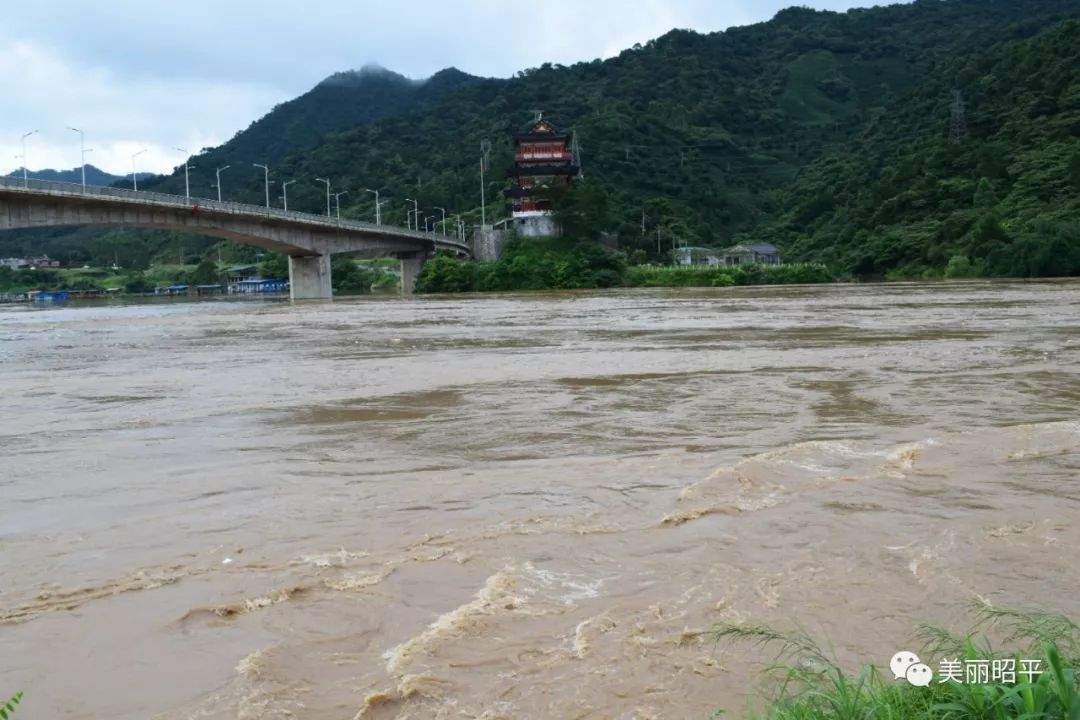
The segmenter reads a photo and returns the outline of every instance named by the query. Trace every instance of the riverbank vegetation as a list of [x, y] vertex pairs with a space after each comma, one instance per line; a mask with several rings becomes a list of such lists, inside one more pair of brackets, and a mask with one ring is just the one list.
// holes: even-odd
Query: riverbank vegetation
[[13, 715], [17, 706], [20, 704], [23, 696], [23, 692], [18, 692], [0, 706], [0, 720], [9, 720]]
[[[928, 687], [918, 687], [871, 666], [854, 675], [839, 667], [817, 643], [803, 634], [784, 634], [767, 627], [723, 626], [713, 629], [716, 642], [737, 641], [778, 648], [779, 653], [766, 672], [772, 690], [762, 709], [748, 712], [750, 720], [1077, 720], [1080, 716], [1080, 691], [1076, 670], [1080, 663], [1080, 627], [1061, 615], [1020, 612], [979, 604], [975, 628], [960, 635], [927, 624], [918, 629], [925, 648], [919, 655], [936, 673]], [[937, 660], [959, 660], [961, 682], [943, 680]], [[1007, 651], [997, 651], [983, 633], [998, 633], [1010, 647]], [[986, 673], [972, 683], [966, 673], [968, 664], [986, 667]], [[990, 671], [997, 661], [999, 668], [1014, 668], [1015, 676], [994, 677]], [[1037, 661], [1038, 675], [1023, 675], [1024, 661]]]
[[630, 264], [626, 254], [589, 241], [578, 241], [568, 238], [518, 239], [507, 244], [500, 260], [493, 262], [473, 262], [442, 254], [425, 263], [417, 282], [417, 292], [440, 293], [630, 287], [723, 287], [728, 286], [830, 282], [836, 279], [824, 265], [803, 263], [777, 266], [712, 267], [704, 266], [680, 267]]
[[[153, 264], [144, 269], [95, 267], [32, 269], [15, 269], [0, 265], [0, 294], [16, 294], [34, 290], [83, 292], [110, 291], [131, 294], [152, 293], [156, 288], [174, 285], [227, 285], [230, 264], [216, 260], [216, 253], [191, 264], [167, 263]], [[397, 259], [357, 260], [343, 256], [335, 256], [332, 261], [332, 278], [334, 294], [352, 295], [394, 291], [398, 288]], [[287, 256], [274, 253], [256, 265], [261, 276], [270, 279], [283, 279], [289, 277]]]

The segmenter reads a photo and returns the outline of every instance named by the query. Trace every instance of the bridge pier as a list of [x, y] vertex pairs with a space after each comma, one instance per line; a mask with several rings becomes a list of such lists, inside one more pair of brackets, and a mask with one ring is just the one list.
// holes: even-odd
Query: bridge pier
[[290, 299], [294, 300], [317, 299], [330, 299], [332, 295], [330, 254], [305, 256], [289, 256]]
[[410, 295], [414, 294], [416, 281], [422, 267], [429, 255], [425, 252], [419, 252], [407, 254], [399, 254], [401, 281], [401, 295]]

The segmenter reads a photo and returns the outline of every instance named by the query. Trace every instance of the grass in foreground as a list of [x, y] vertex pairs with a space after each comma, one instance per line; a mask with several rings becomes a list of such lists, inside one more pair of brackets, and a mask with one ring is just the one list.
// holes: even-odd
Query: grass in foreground
[[18, 706], [21, 701], [23, 694], [22, 692], [18, 692], [7, 701], [7, 702], [0, 705], [0, 720], [8, 720], [14, 713], [16, 706]]
[[[925, 653], [936, 660], [944, 658], [972, 661], [1015, 660], [1017, 672], [1021, 667], [1021, 660], [1040, 660], [1042, 673], [1030, 681], [1018, 672], [1015, 682], [957, 683], [936, 677], [928, 687], [915, 687], [871, 666], [853, 676], [840, 668], [806, 634], [784, 634], [763, 626], [723, 626], [713, 629], [716, 640], [745, 641], [779, 648], [774, 664], [767, 671], [776, 683], [775, 695], [767, 699], [765, 711], [748, 713], [753, 720], [1080, 720], [1080, 697], [1075, 669], [1080, 661], [1080, 627], [1063, 616], [1044, 613], [1024, 613], [979, 604], [976, 625], [969, 633], [959, 636], [933, 626], [922, 626], [919, 631], [925, 642]], [[1012, 652], [996, 653], [987, 639], [976, 639], [979, 632], [994, 624], [1007, 630], [1005, 641], [1014, 647]]]

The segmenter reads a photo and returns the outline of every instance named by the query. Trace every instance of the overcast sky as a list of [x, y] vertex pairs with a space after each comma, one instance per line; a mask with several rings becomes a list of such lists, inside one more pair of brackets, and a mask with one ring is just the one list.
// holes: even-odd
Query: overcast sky
[[777, 10], [795, 3], [836, 11], [873, 4], [873, 0], [683, 0], [476, 0], [471, 2], [362, 0], [184, 0], [177, 2], [134, 0], [42, 0], [6, 4], [0, 26], [0, 93], [5, 109], [0, 115], [0, 172], [22, 167], [20, 135], [38, 129], [26, 142], [29, 168], [69, 168], [79, 166], [78, 136], [66, 126], [80, 127], [86, 132], [87, 161], [116, 174], [131, 173], [131, 154], [146, 149], [137, 161], [139, 171], [166, 171], [183, 161], [177, 146], [196, 152], [202, 147], [220, 144], [279, 103], [301, 94], [330, 73], [374, 62], [417, 79], [450, 65], [476, 75], [504, 77], [547, 61], [563, 63], [607, 57], [678, 27], [708, 32], [769, 19]]

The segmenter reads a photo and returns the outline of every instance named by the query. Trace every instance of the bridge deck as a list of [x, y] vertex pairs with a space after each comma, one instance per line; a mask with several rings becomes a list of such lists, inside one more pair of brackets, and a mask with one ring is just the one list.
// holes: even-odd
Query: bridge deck
[[16, 195], [64, 199], [75, 202], [81, 199], [129, 207], [135, 205], [150, 209], [175, 210], [220, 214], [261, 221], [271, 220], [277, 225], [355, 233], [368, 236], [400, 240], [413, 240], [434, 244], [435, 248], [471, 256], [471, 248], [466, 244], [444, 235], [352, 220], [340, 219], [313, 214], [254, 205], [144, 191], [138, 191], [109, 187], [88, 186], [84, 188], [81, 184], [6, 177], [0, 177], [0, 195]]

